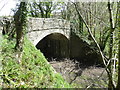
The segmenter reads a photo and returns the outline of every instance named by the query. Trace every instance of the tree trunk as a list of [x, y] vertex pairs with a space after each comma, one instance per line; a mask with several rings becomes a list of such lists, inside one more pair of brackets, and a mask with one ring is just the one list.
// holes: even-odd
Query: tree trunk
[[[80, 33], [84, 32], [83, 31], [83, 22], [82, 18], [79, 14], [79, 12], [77, 8], [78, 7], [75, 8], [78, 16], [78, 17], [79, 26], [78, 24], [79, 32]], [[77, 1], [76, 6], [78, 6], [77, 2], [78, 3]]]
[[118, 27], [119, 30], [118, 35], [119, 44], [118, 49], [118, 78], [117, 85], [117, 89], [120, 89], [120, 0], [118, 3], [118, 12], [119, 10], [118, 15], [119, 15], [118, 18], [118, 25], [119, 29]]
[[17, 54], [17, 58], [19, 59], [18, 61], [19, 63], [22, 56], [23, 46], [23, 44], [24, 38], [26, 26], [26, 22], [27, 12], [27, 4], [25, 2], [21, 2], [17, 12], [15, 13], [14, 18], [15, 23], [16, 35], [16, 42], [15, 49], [16, 49], [18, 53]]
[[[96, 32], [96, 20], [95, 18], [93, 22], [94, 24], [94, 29], [93, 34], [95, 38]], [[96, 16], [97, 12], [96, 14], [97, 10], [97, 3], [95, 1], [95, 5], [94, 8], [95, 8], [94, 13]]]
[[112, 72], [112, 66], [111, 68], [112, 64], [112, 60], [111, 62], [112, 58], [113, 51], [112, 53], [113, 47], [113, 34], [115, 27], [114, 29], [114, 24], [112, 12], [111, 5], [109, 1], [108, 4], [109, 17], [110, 21], [109, 19], [110, 23], [110, 37], [109, 50], [109, 58], [110, 62], [108, 66], [109, 72], [108, 76], [109, 80], [108, 85], [109, 90], [113, 90], [115, 87], [113, 83]]

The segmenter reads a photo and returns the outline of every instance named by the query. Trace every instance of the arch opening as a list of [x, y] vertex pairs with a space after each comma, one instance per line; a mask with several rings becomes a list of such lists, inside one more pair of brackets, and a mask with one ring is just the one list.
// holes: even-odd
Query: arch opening
[[50, 34], [45, 37], [41, 40], [40, 40], [36, 46], [37, 49], [41, 49], [40, 50], [44, 55], [46, 58], [58, 58], [56, 59], [64, 58], [68, 58], [69, 56], [69, 40], [63, 35], [59, 33], [53, 33], [51, 34]]

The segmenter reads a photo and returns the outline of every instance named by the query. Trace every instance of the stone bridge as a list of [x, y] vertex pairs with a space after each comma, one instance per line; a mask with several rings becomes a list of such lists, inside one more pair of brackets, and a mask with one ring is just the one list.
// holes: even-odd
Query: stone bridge
[[69, 52], [70, 54], [69, 48], [70, 32], [70, 22], [62, 19], [48, 18], [29, 18], [27, 35], [28, 38], [34, 45], [35, 46], [39, 49], [41, 50], [46, 57], [58, 57], [56, 58], [65, 57], [69, 57]]
[[60, 36], [63, 36], [67, 38], [68, 39], [70, 39], [70, 22], [67, 21], [62, 19], [48, 18], [29, 18], [28, 29], [28, 33], [27, 35], [31, 42], [36, 46], [38, 43], [40, 41], [45, 37], [49, 35], [53, 35], [55, 39], [60, 38], [62, 37]]
[[[80, 60], [85, 60], [93, 61], [97, 59], [98, 59], [99, 55], [92, 49], [91, 49], [89, 44], [84, 40], [78, 36], [74, 34], [71, 34], [70, 22], [62, 19], [48, 18], [29, 18], [28, 21], [28, 26], [27, 35], [28, 39], [32, 42], [34, 46], [42, 52], [46, 58], [52, 58], [50, 57], [57, 58], [72, 58]], [[2, 29], [2, 28], [0, 29], [1, 31]]]
[[52, 58], [74, 58], [80, 60], [88, 60], [93, 61], [97, 59], [98, 57], [98, 55], [89, 47], [88, 43], [83, 40], [79, 37], [71, 34], [70, 22], [63, 19], [47, 18], [29, 18], [28, 28], [28, 32], [27, 35], [30, 40], [38, 50], [39, 48], [44, 55], [48, 58], [54, 57]]

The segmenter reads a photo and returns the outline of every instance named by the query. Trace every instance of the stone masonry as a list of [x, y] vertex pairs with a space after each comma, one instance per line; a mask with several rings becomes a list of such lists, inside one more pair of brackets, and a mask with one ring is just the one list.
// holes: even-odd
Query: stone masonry
[[47, 18], [29, 18], [28, 23], [28, 31], [27, 35], [31, 42], [35, 45], [37, 45], [38, 42], [48, 35], [55, 33], [59, 33], [65, 36], [66, 38], [70, 39], [70, 22], [67, 21], [62, 19]]

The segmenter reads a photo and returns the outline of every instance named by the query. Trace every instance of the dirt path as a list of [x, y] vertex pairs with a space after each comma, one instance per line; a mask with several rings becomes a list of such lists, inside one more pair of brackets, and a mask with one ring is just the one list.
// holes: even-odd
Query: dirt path
[[66, 81], [68, 81], [71, 85], [72, 83], [73, 87], [81, 88], [85, 88], [89, 87], [92, 88], [94, 87], [99, 88], [103, 88], [107, 87], [107, 75], [104, 68], [100, 67], [90, 66], [86, 66], [81, 64], [74, 60], [64, 59], [65, 60], [57, 61], [50, 61], [50, 63], [56, 71], [62, 75]]

